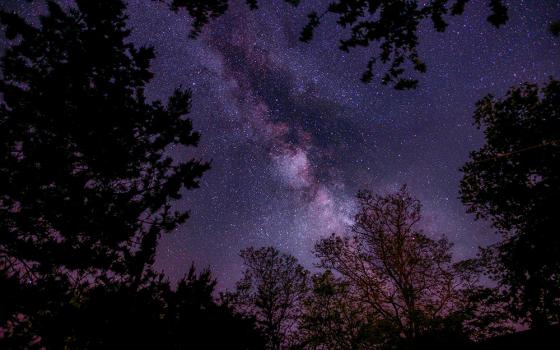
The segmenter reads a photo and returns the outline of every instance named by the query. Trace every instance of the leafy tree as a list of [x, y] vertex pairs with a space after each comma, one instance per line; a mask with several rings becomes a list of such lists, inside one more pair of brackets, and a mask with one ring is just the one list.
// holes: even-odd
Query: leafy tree
[[[227, 11], [229, 2], [228, 0], [159, 0], [154, 0], [160, 2], [166, 2], [172, 11], [177, 12], [184, 8], [193, 19], [192, 28], [190, 35], [191, 38], [196, 38], [200, 33], [203, 27], [208, 24], [211, 20], [215, 19], [223, 15]], [[258, 0], [245, 0], [250, 9], [254, 10], [258, 8]], [[288, 3], [295, 6], [299, 5], [300, 0], [282, 0]]]
[[477, 285], [476, 261], [469, 260], [452, 263], [451, 244], [444, 238], [436, 240], [430, 238], [418, 226], [421, 219], [421, 204], [403, 187], [399, 192], [382, 196], [366, 191], [359, 192], [357, 197], [360, 207], [355, 219], [351, 235], [334, 235], [321, 241], [314, 247], [321, 267], [336, 270], [352, 288], [352, 296], [355, 303], [375, 316], [379, 325], [394, 332], [385, 332], [392, 338], [385, 341], [388, 345], [406, 348], [418, 348], [426, 338], [449, 331], [452, 322], [457, 330], [453, 332], [453, 341], [467, 341], [468, 337], [461, 326], [463, 319], [454, 320], [457, 316], [466, 315], [459, 308], [465, 301], [465, 293]]
[[317, 350], [321, 349], [338, 350], [363, 349], [371, 348], [379, 342], [374, 336], [379, 329], [378, 325], [372, 323], [373, 318], [362, 308], [358, 304], [354, 303], [348, 283], [340, 278], [336, 278], [331, 271], [328, 270], [312, 277], [312, 291], [304, 300], [302, 314], [298, 327], [297, 342], [295, 349], [312, 349]]
[[21, 348], [22, 349], [26, 347], [33, 348], [29, 346], [37, 334], [33, 331], [29, 319], [19, 311], [19, 305], [26, 300], [32, 300], [33, 295], [27, 286], [21, 284], [20, 280], [15, 276], [7, 274], [5, 270], [0, 270], [0, 286], [2, 293], [2, 300], [0, 303], [0, 348], [13, 349]]
[[[301, 40], [308, 41], [312, 38], [314, 29], [320, 24], [320, 20], [327, 14], [334, 14], [337, 18], [337, 24], [343, 28], [349, 28], [351, 33], [348, 38], [340, 40], [340, 49], [347, 52], [352, 48], [368, 46], [373, 43], [379, 43], [379, 47], [375, 49], [367, 64], [367, 68], [362, 77], [362, 82], [370, 82], [374, 76], [374, 68], [377, 63], [388, 65], [388, 69], [381, 79], [383, 84], [392, 84], [397, 90], [416, 88], [418, 81], [412, 77], [403, 78], [406, 68], [411, 68], [420, 73], [424, 73], [427, 68], [425, 63], [420, 59], [417, 48], [419, 40], [418, 35], [419, 26], [426, 20], [432, 21], [433, 28], [442, 33], [448, 25], [444, 17], [446, 14], [461, 15], [468, 0], [459, 0], [455, 1], [443, 0], [426, 2], [418, 1], [367, 1], [337, 0], [329, 4], [328, 9], [320, 15], [316, 11], [309, 14], [309, 22], [302, 31]], [[508, 20], [507, 8], [501, 0], [488, 0], [492, 12], [487, 20], [497, 28]]]
[[242, 279], [237, 283], [235, 292], [225, 294], [224, 299], [238, 311], [242, 314], [254, 317], [259, 328], [267, 339], [266, 349], [276, 350], [289, 343], [301, 312], [301, 303], [307, 292], [308, 273], [297, 261], [293, 256], [281, 253], [273, 247], [265, 247], [257, 249], [251, 247], [241, 251], [241, 256], [244, 262], [245, 269]]
[[192, 267], [186, 277], [180, 281], [176, 290], [168, 297], [169, 319], [173, 325], [170, 329], [169, 336], [174, 341], [170, 349], [185, 349], [199, 343], [200, 348], [219, 349], [259, 350], [264, 348], [266, 339], [258, 330], [254, 319], [237, 313], [228, 305], [216, 302], [213, 296], [216, 283], [207, 269], [197, 276]]
[[[362, 78], [362, 82], [370, 82], [375, 75], [374, 69], [379, 62], [388, 68], [380, 80], [384, 84], [391, 84], [398, 90], [415, 88], [419, 82], [413, 76], [402, 77], [408, 68], [423, 74], [427, 68], [418, 53], [418, 31], [423, 22], [430, 21], [437, 32], [444, 32], [448, 24], [445, 16], [449, 14], [455, 16], [463, 14], [465, 6], [470, 0], [405, 1], [383, 0], [378, 1], [362, 0], [333, 0], [325, 10], [313, 11], [308, 15], [308, 22], [301, 32], [300, 41], [307, 42], [312, 39], [314, 32], [326, 15], [333, 15], [337, 17], [336, 23], [343, 29], [350, 29], [350, 37], [340, 39], [340, 49], [347, 52], [354, 47], [366, 47], [374, 43], [379, 44], [378, 48], [374, 48]], [[176, 12], [184, 8], [193, 19], [193, 29], [190, 37], [196, 37], [207, 22], [224, 14], [228, 7], [228, 0], [170, 0], [168, 3], [171, 9]], [[502, 0], [487, 0], [491, 13], [488, 17], [488, 22], [497, 27], [503, 25], [508, 19], [507, 7]], [[245, 0], [251, 9], [257, 9], [257, 0]], [[300, 0], [283, 0], [296, 7]]]
[[174, 229], [188, 218], [188, 212], [173, 210], [172, 201], [181, 198], [184, 189], [195, 189], [208, 164], [193, 159], [171, 158], [168, 151], [173, 148], [186, 149], [197, 145], [199, 138], [186, 114], [190, 111], [190, 91], [177, 89], [166, 104], [159, 101], [148, 102], [143, 90], [152, 77], [149, 67], [154, 54], [152, 48], [138, 48], [129, 42], [124, 3], [116, 0], [91, 1], [77, 0], [74, 8], [63, 9], [53, 1], [47, 1], [48, 13], [40, 18], [39, 27], [33, 26], [14, 13], [0, 12], [0, 20], [10, 44], [1, 60], [0, 99], [0, 266], [2, 289], [12, 290], [14, 304], [2, 308], [1, 324], [5, 324], [21, 313], [49, 347], [62, 348], [68, 340], [66, 321], [69, 325], [89, 290], [114, 283], [127, 285], [130, 290], [137, 290], [149, 277], [158, 237]]
[[213, 297], [216, 282], [208, 270], [198, 274], [192, 266], [186, 276], [180, 280], [176, 288], [172, 289], [162, 275], [156, 275], [140, 288], [133, 288], [129, 285], [115, 284], [97, 287], [89, 292], [76, 313], [71, 327], [73, 331], [71, 339], [66, 345], [73, 349], [103, 349], [110, 348], [129, 349], [183, 349], [194, 348], [256, 350], [264, 348], [264, 339], [256, 329], [254, 321], [237, 314], [227, 306], [218, 304]]
[[[121, 349], [127, 348], [142, 349], [169, 348], [165, 346], [169, 340], [166, 331], [167, 324], [162, 320], [167, 314], [168, 310], [165, 298], [171, 292], [168, 285], [161, 276], [154, 276], [140, 286], [136, 286], [126, 282], [116, 281], [103, 285], [97, 285], [85, 291], [79, 299], [73, 297], [71, 307], [62, 308], [52, 327], [45, 327], [44, 332], [50, 339], [55, 334], [61, 334], [62, 340], [58, 343], [49, 342], [50, 348], [61, 349], [104, 349], [108, 348]], [[185, 334], [190, 330], [184, 329]]]
[[474, 116], [476, 126], [484, 131], [486, 142], [480, 149], [471, 153], [470, 160], [461, 168], [464, 174], [460, 188], [461, 200], [476, 217], [490, 220], [504, 239], [483, 251], [483, 256], [488, 260], [489, 274], [499, 282], [513, 314], [517, 319], [537, 327], [560, 321], [560, 237], [556, 228], [560, 190], [560, 82], [552, 80], [544, 87], [539, 89], [536, 85], [526, 84], [511, 89], [503, 100], [488, 96], [478, 102]]

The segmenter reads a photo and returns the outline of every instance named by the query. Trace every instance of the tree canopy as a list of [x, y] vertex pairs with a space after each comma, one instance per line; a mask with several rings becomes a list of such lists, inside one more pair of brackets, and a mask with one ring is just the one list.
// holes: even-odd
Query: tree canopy
[[308, 273], [297, 261], [293, 256], [282, 253], [272, 247], [264, 247], [257, 249], [251, 247], [241, 251], [241, 255], [245, 268], [242, 279], [237, 283], [235, 291], [224, 296], [235, 309], [242, 314], [254, 317], [260, 329], [267, 339], [266, 349], [275, 350], [283, 348], [289, 344], [290, 337], [295, 332], [297, 323], [301, 312], [301, 303], [307, 292]]
[[461, 198], [470, 212], [475, 213], [477, 218], [488, 219], [502, 235], [503, 240], [485, 250], [484, 255], [488, 258], [491, 275], [501, 282], [513, 312], [518, 318], [537, 326], [560, 321], [560, 237], [555, 226], [560, 192], [560, 82], [552, 80], [542, 88], [532, 84], [526, 84], [511, 89], [503, 99], [487, 96], [478, 102], [474, 116], [476, 126], [484, 131], [486, 143], [478, 150], [471, 152], [470, 159], [461, 169], [464, 174], [460, 187]]
[[186, 116], [190, 110], [190, 91], [177, 89], [167, 102], [148, 101], [143, 91], [153, 75], [149, 69], [154, 53], [152, 48], [137, 47], [128, 40], [130, 32], [126, 25], [125, 3], [113, 0], [92, 1], [78, 0], [75, 7], [63, 8], [53, 1], [47, 2], [48, 10], [36, 28], [14, 13], [0, 12], [0, 21], [11, 44], [2, 57], [2, 75], [0, 83], [0, 289], [4, 295], [0, 309], [0, 347], [14, 349], [61, 349], [154, 348], [177, 349], [200, 343], [238, 349], [262, 349], [261, 338], [252, 321], [217, 303], [213, 296], [215, 283], [209, 272], [196, 275], [193, 268], [174, 290], [163, 276], [151, 269], [158, 238], [187, 220], [188, 211], [174, 209], [173, 201], [180, 199], [186, 190], [198, 187], [200, 177], [210, 166], [206, 163], [186, 156], [171, 158], [171, 148], [183, 149], [185, 154], [198, 143], [199, 136]]
[[298, 324], [298, 332], [294, 349], [325, 349], [336, 350], [367, 349], [378, 345], [384, 329], [377, 324], [368, 312], [363, 309], [360, 304], [355, 302], [352, 297], [350, 283], [342, 278], [336, 277], [332, 271], [328, 270], [313, 276], [310, 292], [302, 303], [302, 315]]
[[40, 28], [33, 27], [16, 14], [1, 12], [0, 20], [6, 29], [6, 37], [14, 41], [2, 59], [2, 77], [0, 89], [3, 98], [0, 108], [0, 219], [3, 223], [0, 236], [1, 255], [11, 272], [24, 272], [32, 277], [59, 272], [80, 279], [87, 275], [91, 277], [125, 274], [138, 277], [153, 258], [157, 239], [161, 234], [172, 230], [187, 219], [189, 212], [172, 209], [171, 201], [181, 198], [183, 188], [196, 188], [201, 175], [209, 165], [194, 159], [172, 159], [167, 153], [171, 147], [195, 147], [199, 138], [186, 115], [190, 109], [190, 91], [177, 89], [165, 105], [159, 101], [148, 102], [143, 90], [152, 77], [149, 66], [154, 55], [152, 48], [138, 48], [126, 40], [130, 32], [126, 27], [123, 2], [117, 1], [77, 1], [75, 9], [65, 11], [56, 2], [48, 1], [48, 14], [40, 19]]
[[[416, 88], [419, 80], [407, 71], [414, 71], [418, 73], [425, 73], [428, 67], [422, 60], [418, 51], [420, 26], [429, 21], [436, 31], [444, 32], [448, 25], [447, 15], [455, 16], [462, 15], [469, 0], [403, 1], [383, 0], [379, 1], [359, 0], [336, 0], [330, 2], [325, 9], [317, 9], [308, 14], [308, 22], [301, 30], [300, 41], [309, 42], [321, 23], [330, 15], [336, 17], [336, 24], [350, 33], [348, 37], [338, 39], [340, 49], [347, 52], [356, 47], [378, 46], [370, 48], [370, 57], [360, 80], [368, 84], [377, 74], [378, 64], [383, 65], [385, 72], [380, 74], [382, 83], [391, 85], [400, 90]], [[191, 37], [197, 37], [204, 26], [214, 19], [223, 15], [228, 9], [228, 0], [170, 0], [166, 2], [173, 11], [186, 10], [193, 20]], [[491, 13], [487, 17], [488, 22], [497, 28], [508, 21], [508, 8], [502, 0], [486, 0]], [[245, 0], [251, 10], [258, 9], [258, 0]], [[294, 6], [298, 6], [301, 0], [282, 0]]]
[[360, 192], [357, 198], [360, 207], [349, 235], [334, 235], [320, 241], [315, 248], [320, 267], [332, 269], [341, 275], [351, 288], [351, 298], [363, 309], [368, 311], [368, 315], [382, 331], [376, 345], [392, 347], [396, 344], [404, 348], [419, 348], [426, 339], [430, 339], [429, 346], [434, 346], [434, 339], [453, 341], [456, 345], [467, 341], [472, 335], [463, 324], [471, 315], [473, 305], [468, 305], [468, 293], [479, 288], [476, 260], [452, 262], [451, 245], [446, 238], [432, 239], [419, 228], [421, 217], [421, 204], [403, 187], [399, 192], [383, 195], [375, 194], [369, 191]]

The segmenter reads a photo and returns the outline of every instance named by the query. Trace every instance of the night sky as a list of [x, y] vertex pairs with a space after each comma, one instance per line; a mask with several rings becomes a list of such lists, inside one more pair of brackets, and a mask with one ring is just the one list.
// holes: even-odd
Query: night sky
[[[428, 22], [421, 33], [420, 55], [428, 65], [428, 72], [420, 77], [419, 89], [409, 91], [396, 91], [379, 83], [379, 78], [367, 85], [359, 81], [368, 59], [368, 48], [345, 53], [339, 50], [337, 40], [342, 33], [328, 16], [309, 45], [298, 41], [299, 33], [311, 8], [323, 9], [325, 2], [304, 0], [297, 9], [279, 1], [259, 1], [260, 11], [250, 11], [243, 1], [233, 1], [227, 14], [205, 27], [198, 40], [189, 39], [190, 21], [185, 13], [174, 14], [162, 3], [144, 0], [133, 0], [128, 3], [134, 43], [155, 46], [157, 56], [152, 67], [155, 77], [148, 89], [149, 97], [165, 99], [178, 85], [193, 88], [192, 121], [202, 136], [200, 147], [192, 153], [173, 152], [176, 158], [196, 156], [212, 162], [212, 169], [206, 173], [198, 190], [186, 192], [178, 207], [190, 209], [192, 216], [184, 226], [160, 240], [157, 268], [163, 269], [173, 281], [182, 276], [193, 261], [197, 267], [211, 267], [222, 289], [231, 287], [240, 276], [241, 264], [239, 250], [248, 246], [272, 245], [297, 257], [307, 267], [313, 267], [312, 247], [317, 240], [333, 232], [342, 232], [352, 222], [355, 192], [364, 188], [383, 193], [396, 190], [404, 183], [423, 203], [425, 230], [435, 236], [446, 234], [455, 244], [456, 258], [476, 255], [477, 247], [498, 239], [487, 224], [475, 221], [458, 199], [459, 169], [470, 153], [483, 143], [482, 133], [471, 124], [475, 102], [489, 92], [502, 97], [509, 87], [523, 82], [542, 83], [550, 76], [560, 77], [560, 41], [547, 32], [548, 22], [560, 18], [560, 1], [509, 1], [510, 19], [503, 28], [496, 29], [485, 20], [489, 13], [486, 1], [471, 1], [464, 16], [451, 18], [446, 33], [436, 33]], [[38, 12], [23, 1], [16, 6], [30, 15]]]

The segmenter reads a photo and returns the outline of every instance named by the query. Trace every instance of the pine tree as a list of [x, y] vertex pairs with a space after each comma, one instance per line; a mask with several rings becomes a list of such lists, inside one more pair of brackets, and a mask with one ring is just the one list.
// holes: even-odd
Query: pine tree
[[[11, 44], [2, 58], [0, 117], [0, 268], [2, 286], [11, 285], [13, 303], [3, 308], [0, 320], [3, 325], [21, 313], [35, 329], [43, 329], [42, 336], [57, 348], [65, 337], [52, 335], [65, 327], [63, 323], [52, 329], [56, 317], [67, 317], [83, 299], [84, 289], [117, 281], [139, 287], [150, 270], [159, 236], [172, 230], [187, 219], [189, 212], [173, 209], [172, 203], [184, 194], [184, 189], [198, 188], [198, 180], [209, 165], [186, 156], [172, 158], [169, 154], [188, 154], [188, 148], [198, 145], [199, 137], [186, 115], [189, 111], [191, 96], [189, 90], [177, 89], [167, 102], [149, 101], [143, 90], [153, 75], [149, 69], [154, 53], [151, 48], [137, 47], [129, 41], [124, 2], [112, 0], [78, 0], [73, 8], [63, 8], [53, 1], [47, 2], [48, 13], [40, 18], [39, 27], [32, 26], [15, 13], [0, 12], [0, 21]], [[14, 280], [21, 285], [14, 288]]]

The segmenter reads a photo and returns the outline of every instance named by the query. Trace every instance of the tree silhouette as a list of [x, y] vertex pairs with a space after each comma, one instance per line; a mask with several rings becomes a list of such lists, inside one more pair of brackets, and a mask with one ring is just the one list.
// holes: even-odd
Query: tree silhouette
[[[456, 16], [463, 14], [465, 7], [469, 0], [405, 1], [382, 0], [378, 1], [362, 0], [334, 0], [323, 10], [312, 11], [308, 16], [308, 22], [301, 31], [300, 40], [308, 43], [313, 37], [314, 32], [326, 15], [334, 15], [338, 26], [351, 33], [349, 37], [340, 39], [340, 49], [346, 52], [355, 47], [367, 47], [375, 43], [378, 47], [373, 49], [365, 71], [362, 76], [362, 81], [368, 83], [376, 76], [374, 70], [377, 64], [386, 65], [386, 71], [381, 78], [382, 84], [390, 84], [399, 90], [416, 88], [418, 81], [414, 76], [403, 77], [407, 70], [413, 70], [419, 73], [426, 73], [427, 66], [421, 59], [418, 52], [418, 31], [423, 22], [430, 21], [437, 32], [444, 32], [448, 24], [446, 15]], [[176, 12], [184, 8], [193, 19], [193, 29], [190, 36], [195, 38], [209, 21], [222, 15], [228, 10], [228, 0], [170, 0], [168, 3], [171, 9]], [[491, 13], [486, 20], [497, 28], [508, 20], [508, 9], [502, 0], [487, 0]], [[245, 0], [251, 9], [257, 9], [258, 0]], [[296, 7], [300, 0], [282, 0]]]
[[256, 329], [253, 321], [233, 312], [228, 306], [217, 304], [213, 297], [216, 282], [208, 270], [198, 274], [192, 266], [186, 276], [180, 280], [176, 288], [172, 289], [167, 281], [160, 275], [155, 275], [150, 281], [139, 288], [132, 288], [128, 285], [114, 284], [107, 286], [100, 286], [89, 292], [86, 299], [81, 304], [72, 325], [73, 335], [65, 345], [73, 349], [104, 349], [108, 348], [137, 349], [185, 349], [189, 348], [230, 349], [263, 349], [264, 339]]
[[0, 113], [2, 147], [0, 172], [2, 207], [2, 256], [10, 268], [36, 275], [61, 271], [93, 275], [109, 270], [114, 274], [125, 273], [139, 276], [144, 263], [152, 258], [157, 236], [173, 229], [187, 218], [187, 212], [172, 211], [169, 201], [180, 198], [180, 189], [197, 187], [197, 180], [208, 166], [195, 160], [174, 160], [164, 153], [171, 147], [196, 146], [199, 135], [192, 131], [191, 121], [184, 118], [190, 107], [190, 92], [178, 89], [165, 107], [159, 100], [148, 104], [142, 90], [153, 74], [147, 69], [154, 54], [150, 48], [136, 48], [125, 40], [129, 33], [125, 26], [124, 5], [118, 1], [87, 2], [78, 0], [76, 11], [65, 12], [54, 2], [48, 2], [49, 15], [41, 18], [41, 28], [34, 28], [14, 14], [2, 13], [0, 19], [5, 26], [7, 38], [21, 40], [7, 50], [2, 60], [3, 76], [0, 87], [3, 98]]
[[[211, 20], [215, 19], [225, 14], [228, 8], [229, 0], [169, 0], [154, 0], [161, 2], [166, 2], [172, 11], [177, 12], [184, 8], [193, 20], [192, 27], [190, 34], [190, 38], [196, 38], [200, 33], [203, 27], [208, 24]], [[250, 9], [254, 10], [258, 8], [258, 0], [244, 0]], [[295, 6], [299, 5], [300, 0], [282, 0], [288, 3]]]
[[48, 13], [40, 18], [39, 28], [33, 26], [14, 13], [0, 12], [0, 20], [11, 43], [2, 58], [0, 118], [0, 268], [2, 285], [28, 293], [23, 298], [14, 293], [14, 303], [1, 311], [0, 324], [6, 324], [21, 312], [36, 329], [43, 330], [39, 335], [55, 349], [68, 339], [63, 326], [80, 306], [89, 289], [114, 283], [126, 284], [132, 291], [141, 286], [153, 261], [158, 236], [174, 229], [188, 218], [188, 212], [173, 209], [172, 201], [181, 198], [184, 189], [196, 188], [200, 177], [209, 165], [198, 160], [171, 158], [168, 152], [173, 148], [185, 149], [197, 145], [199, 138], [186, 114], [190, 111], [190, 91], [177, 89], [165, 105], [161, 101], [147, 102], [143, 89], [153, 76], [148, 67], [154, 55], [152, 48], [138, 48], [129, 42], [124, 3], [112, 0], [92, 1], [78, 0], [74, 9], [63, 9], [53, 1], [47, 2]]
[[219, 349], [259, 350], [264, 348], [266, 339], [257, 329], [254, 319], [237, 313], [229, 305], [216, 303], [213, 296], [216, 283], [208, 270], [196, 276], [192, 267], [186, 277], [180, 281], [176, 291], [171, 294], [172, 301], [168, 302], [171, 321], [175, 323], [169, 332], [170, 339], [175, 339], [172, 349], [184, 349], [200, 343], [200, 348]]
[[[402, 77], [406, 70], [411, 68], [420, 73], [426, 72], [427, 66], [420, 58], [417, 48], [419, 40], [418, 35], [419, 26], [426, 20], [432, 21], [433, 28], [442, 33], [448, 25], [444, 17], [446, 14], [461, 15], [468, 0], [460, 0], [454, 1], [444, 0], [427, 2], [417, 1], [366, 1], [339, 0], [330, 3], [327, 9], [320, 15], [316, 12], [309, 13], [309, 21], [303, 30], [301, 36], [301, 41], [308, 41], [313, 37], [313, 32], [325, 15], [330, 14], [337, 16], [337, 24], [343, 28], [349, 28], [351, 33], [348, 38], [340, 40], [340, 49], [347, 52], [352, 48], [369, 46], [373, 43], [379, 43], [379, 47], [375, 49], [367, 64], [367, 68], [362, 77], [362, 82], [370, 82], [375, 75], [374, 70], [377, 63], [388, 65], [388, 69], [383, 75], [381, 80], [382, 84], [391, 84], [398, 90], [415, 88], [419, 81], [412, 77]], [[488, 0], [492, 12], [487, 20], [497, 28], [508, 20], [507, 8], [501, 0]]]
[[363, 349], [372, 348], [379, 343], [381, 337], [377, 337], [381, 327], [375, 323], [375, 318], [353, 301], [354, 299], [351, 295], [351, 289], [348, 282], [334, 276], [332, 272], [328, 270], [312, 277], [312, 292], [305, 298], [302, 304], [303, 308], [301, 318], [298, 326], [297, 341], [293, 349], [319, 349], [340, 350]]
[[265, 247], [257, 249], [251, 247], [240, 251], [244, 262], [245, 269], [242, 279], [237, 283], [235, 292], [225, 294], [224, 299], [238, 311], [242, 314], [254, 317], [259, 328], [267, 338], [266, 349], [276, 350], [287, 344], [295, 329], [301, 310], [301, 302], [307, 292], [308, 273], [297, 261], [293, 256], [281, 253], [273, 247]]
[[421, 219], [421, 205], [404, 187], [398, 192], [382, 196], [366, 191], [359, 192], [357, 197], [360, 207], [352, 229], [352, 235], [334, 235], [320, 241], [315, 248], [320, 267], [336, 270], [349, 285], [354, 302], [374, 316], [388, 339], [379, 339], [378, 347], [384, 344], [406, 348], [419, 348], [426, 339], [443, 338], [443, 333], [455, 329], [451, 335], [445, 335], [455, 341], [467, 342], [468, 336], [461, 323], [477, 311], [465, 312], [460, 308], [466, 304], [467, 292], [477, 286], [477, 263], [472, 260], [452, 263], [451, 244], [444, 238], [433, 240], [420, 230], [418, 226]]
[[560, 82], [552, 80], [540, 90], [536, 85], [526, 84], [511, 89], [503, 100], [488, 96], [478, 102], [474, 117], [476, 126], [484, 131], [486, 144], [470, 154], [470, 160], [461, 168], [464, 174], [460, 188], [461, 199], [467, 206], [469, 212], [475, 213], [477, 218], [489, 219], [502, 235], [503, 240], [483, 251], [491, 276], [500, 282], [513, 315], [523, 322], [529, 322], [536, 327], [560, 321], [560, 237], [555, 229], [558, 212], [558, 199], [560, 195]]

